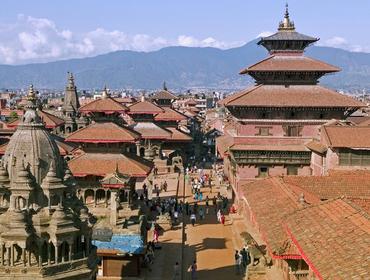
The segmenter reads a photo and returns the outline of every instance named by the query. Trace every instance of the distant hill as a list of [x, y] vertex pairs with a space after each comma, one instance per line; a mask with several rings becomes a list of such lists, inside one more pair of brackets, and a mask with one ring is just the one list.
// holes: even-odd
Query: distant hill
[[[78, 88], [101, 88], [106, 84], [111, 88], [146, 88], [150, 89], [159, 88], [164, 80], [170, 88], [181, 88], [202, 87], [231, 89], [243, 87], [252, 82], [249, 77], [237, 75], [241, 69], [262, 59], [267, 56], [265, 49], [257, 45], [255, 40], [241, 47], [225, 50], [212, 48], [168, 47], [157, 51], [149, 52], [119, 51], [93, 57], [44, 63], [12, 66], [8, 65], [0, 65], [0, 88], [22, 88], [32, 83], [38, 88], [64, 88], [66, 81], [66, 71], [72, 71], [75, 75]], [[306, 55], [322, 60], [342, 68], [342, 72], [323, 78], [321, 83], [337, 89], [370, 88], [370, 53], [356, 53], [334, 48], [313, 46], [308, 49]]]

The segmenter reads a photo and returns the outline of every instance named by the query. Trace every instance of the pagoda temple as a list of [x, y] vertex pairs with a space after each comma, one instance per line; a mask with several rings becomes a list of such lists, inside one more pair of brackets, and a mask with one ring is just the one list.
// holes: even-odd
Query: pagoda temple
[[182, 121], [186, 123], [188, 118], [183, 114], [172, 108], [172, 103], [177, 97], [168, 91], [166, 87], [163, 90], [157, 93], [152, 97], [152, 101], [146, 100], [144, 96], [141, 99], [141, 101], [135, 103], [130, 106], [127, 115], [131, 118], [130, 127], [141, 135], [142, 141], [138, 155], [142, 156], [150, 160], [156, 160], [157, 163], [164, 158], [171, 159], [173, 157], [169, 155], [176, 152], [185, 159], [186, 155], [186, 152], [192, 140], [191, 136], [185, 132], [179, 129], [179, 125]]
[[1, 201], [0, 214], [0, 279], [95, 279], [97, 264], [96, 249], [91, 243], [91, 227], [89, 214], [86, 208], [76, 196], [75, 184], [74, 179], [60, 154], [56, 143], [45, 126], [37, 112], [37, 96], [31, 85], [27, 98], [26, 111], [16, 131], [10, 139], [0, 165], [0, 197]]
[[[68, 162], [69, 167], [72, 173], [77, 179], [79, 188], [78, 193], [79, 197], [92, 209], [98, 206], [102, 206], [108, 210], [108, 205], [112, 206], [111, 202], [112, 192], [120, 197], [121, 188], [116, 187], [120, 184], [112, 185], [103, 183], [106, 177], [112, 174], [123, 174], [129, 178], [131, 182], [141, 184], [146, 180], [154, 165], [150, 162], [135, 155], [139, 152], [141, 138], [140, 134], [132, 129], [124, 125], [124, 121], [121, 115], [127, 111], [127, 107], [118, 102], [112, 98], [105, 87], [102, 93], [102, 97], [80, 107], [79, 112], [88, 118], [91, 124], [72, 133], [66, 137], [66, 142], [78, 144], [83, 153], [75, 157]], [[121, 183], [122, 193], [124, 193], [125, 184]], [[134, 192], [135, 188], [130, 193], [131, 197]]]
[[364, 105], [349, 97], [320, 85], [318, 80], [326, 74], [341, 71], [336, 67], [304, 55], [304, 49], [320, 39], [309, 36], [297, 32], [294, 24], [290, 19], [288, 7], [286, 7], [284, 18], [280, 23], [277, 32], [270, 36], [261, 38], [258, 44], [266, 48], [269, 54], [267, 58], [241, 71], [240, 74], [247, 74], [255, 79], [255, 85], [225, 98], [220, 103], [226, 107], [229, 114], [225, 121], [224, 135], [217, 139], [217, 149], [220, 156], [224, 158], [225, 171], [230, 180], [236, 195], [241, 184], [263, 177], [279, 175], [310, 175], [311, 152], [304, 144], [313, 138], [319, 138], [320, 134], [319, 127], [332, 119], [342, 120]]

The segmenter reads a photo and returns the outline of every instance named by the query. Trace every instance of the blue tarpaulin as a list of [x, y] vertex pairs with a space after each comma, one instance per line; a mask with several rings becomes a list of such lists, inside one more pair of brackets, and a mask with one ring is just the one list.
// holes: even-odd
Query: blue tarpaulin
[[144, 244], [142, 239], [140, 235], [123, 235], [113, 234], [111, 241], [103, 241], [93, 240], [93, 244], [99, 249], [112, 249], [121, 251], [122, 253], [139, 254], [143, 253], [144, 251]]

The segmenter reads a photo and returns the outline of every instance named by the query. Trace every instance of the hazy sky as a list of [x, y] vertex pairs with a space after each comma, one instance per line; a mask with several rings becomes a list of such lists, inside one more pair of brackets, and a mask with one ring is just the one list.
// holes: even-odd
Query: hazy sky
[[[210, 46], [222, 48], [236, 47], [261, 35], [276, 31], [278, 23], [283, 17], [285, 1], [275, 0], [116, 0], [2, 0], [0, 12], [0, 63], [15, 64], [44, 61], [49, 61], [66, 58], [90, 56], [111, 51], [124, 49], [144, 51], [154, 50], [171, 45], [196, 46]], [[322, 38], [318, 44], [338, 47], [354, 51], [370, 52], [370, 0], [289, 0], [289, 7], [291, 18], [295, 23], [298, 32]]]

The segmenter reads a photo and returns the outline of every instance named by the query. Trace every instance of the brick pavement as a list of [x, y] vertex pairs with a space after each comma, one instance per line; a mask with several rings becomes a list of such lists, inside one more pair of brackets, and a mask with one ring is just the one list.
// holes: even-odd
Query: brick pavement
[[[197, 259], [198, 272], [197, 279], [208, 279], [221, 280], [225, 279], [230, 280], [240, 280], [244, 277], [235, 274], [234, 257], [235, 248], [239, 247], [233, 238], [232, 225], [230, 219], [226, 216], [226, 223], [224, 226], [217, 222], [217, 218], [213, 207], [210, 207], [209, 213], [204, 220], [200, 221], [198, 217], [197, 224], [193, 227], [187, 219], [186, 232], [187, 239], [185, 245], [185, 252], [184, 267], [187, 271], [194, 259]], [[204, 193], [203, 198], [207, 195], [211, 198], [220, 191], [219, 187], [213, 187], [213, 193], [209, 193], [209, 188], [203, 188], [202, 191]], [[187, 201], [192, 203], [193, 199], [191, 193], [191, 187], [187, 183], [186, 190]], [[186, 271], [186, 275], [185, 279], [191, 279], [190, 272]], [[198, 204], [203, 208], [206, 202], [203, 202]]]
[[[184, 244], [184, 280], [191, 280], [191, 275], [188, 269], [195, 258], [197, 260], [198, 270], [198, 280], [204, 279], [221, 280], [243, 280], [243, 277], [235, 274], [234, 257], [235, 249], [240, 249], [243, 245], [239, 233], [244, 230], [246, 225], [241, 217], [237, 217], [234, 221], [231, 217], [227, 216], [225, 226], [218, 223], [214, 212], [214, 208], [210, 207], [209, 213], [203, 221], [198, 220], [194, 228], [190, 223], [189, 217], [185, 215], [185, 228], [187, 238]], [[180, 224], [172, 230], [166, 230], [159, 238], [162, 248], [161, 250], [156, 250], [154, 263], [151, 267], [151, 271], [144, 270], [144, 279], [153, 280], [160, 280], [173, 279], [173, 266], [177, 260], [181, 264], [182, 233]], [[180, 200], [183, 195], [183, 174], [176, 178], [171, 175], [172, 179], [166, 179], [168, 183], [168, 191], [160, 193], [161, 198], [178, 195]], [[276, 278], [274, 271], [269, 271], [267, 277], [262, 275], [249, 278], [250, 280], [281, 279], [280, 277]], [[217, 194], [220, 190], [219, 186], [215, 186], [211, 195], [208, 188], [202, 188], [204, 199], [207, 194], [210, 198]], [[191, 188], [187, 183], [185, 186], [185, 197], [188, 202], [193, 203]], [[159, 184], [164, 177], [160, 177], [154, 180]], [[148, 239], [152, 240], [152, 232], [149, 232]], [[204, 202], [199, 205], [205, 207], [204, 206]], [[178, 276], [177, 280], [182, 279]]]

